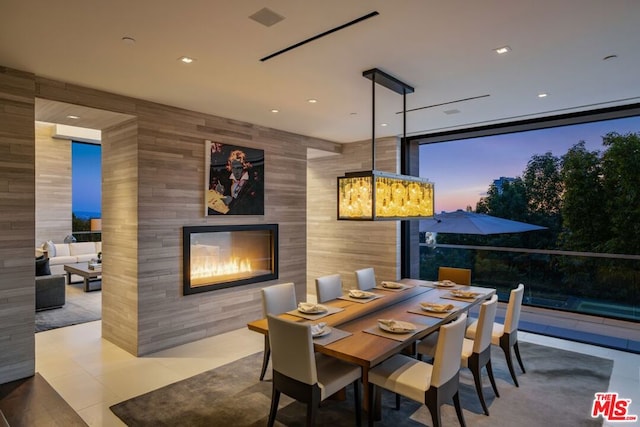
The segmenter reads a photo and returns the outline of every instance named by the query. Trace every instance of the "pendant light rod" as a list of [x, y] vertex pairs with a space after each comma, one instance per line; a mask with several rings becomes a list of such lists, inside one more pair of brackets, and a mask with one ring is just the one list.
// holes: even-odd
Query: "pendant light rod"
[[375, 170], [375, 130], [376, 126], [375, 113], [375, 87], [376, 83], [381, 85], [399, 94], [403, 95], [403, 138], [406, 138], [406, 94], [414, 92], [414, 88], [394, 77], [376, 68], [374, 68], [363, 72], [363, 76], [371, 80], [372, 82], [372, 170]]

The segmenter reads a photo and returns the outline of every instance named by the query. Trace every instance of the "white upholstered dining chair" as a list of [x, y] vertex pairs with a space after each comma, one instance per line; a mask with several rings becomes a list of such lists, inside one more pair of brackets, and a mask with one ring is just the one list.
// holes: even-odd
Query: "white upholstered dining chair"
[[342, 296], [342, 282], [340, 274], [334, 274], [320, 277], [315, 279], [317, 302], [321, 303], [335, 299]]
[[[465, 338], [463, 344], [461, 356], [461, 367], [469, 368], [473, 375], [476, 389], [480, 401], [485, 414], [488, 416], [489, 412], [483, 395], [481, 371], [485, 366], [494, 392], [497, 397], [500, 397], [497, 388], [492, 370], [491, 359], [491, 346], [492, 330], [496, 314], [498, 298], [497, 295], [493, 295], [489, 301], [483, 303], [480, 307], [477, 332], [474, 340]], [[417, 351], [419, 355], [423, 354], [433, 356], [435, 355], [438, 336], [437, 332], [428, 336], [417, 344]]]
[[361, 290], [368, 290], [374, 288], [376, 285], [375, 273], [373, 268], [369, 267], [369, 268], [360, 269], [355, 271], [357, 287]]
[[[433, 364], [427, 363], [402, 354], [395, 355], [370, 370], [368, 375], [369, 385], [369, 406], [370, 414], [374, 414], [374, 402], [380, 400], [373, 396], [380, 391], [380, 387], [396, 393], [396, 407], [400, 406], [398, 394], [426, 405], [430, 411], [433, 425], [437, 427], [441, 426], [440, 406], [447, 401], [453, 400], [456, 412], [461, 426], [465, 426], [458, 390], [459, 386], [460, 356], [462, 349], [467, 316], [464, 312], [455, 321], [440, 327], [436, 351]], [[369, 415], [369, 426], [373, 426], [373, 416]]]
[[311, 332], [311, 325], [307, 323], [297, 323], [271, 315], [267, 315], [270, 343], [272, 352], [273, 380], [271, 404], [268, 422], [269, 427], [274, 425], [277, 413], [279, 400], [281, 392], [307, 405], [306, 423], [308, 427], [314, 425], [317, 411], [321, 402], [350, 384], [354, 387], [356, 425], [361, 426], [361, 407], [359, 385], [361, 374], [361, 367], [315, 352]]
[[[262, 297], [263, 316], [265, 317], [269, 314], [279, 314], [296, 309], [297, 307], [294, 283], [283, 283], [261, 289]], [[263, 379], [266, 371], [270, 356], [270, 349], [269, 336], [265, 334], [263, 361], [260, 377], [261, 382]]]
[[[516, 289], [511, 290], [508, 304], [506, 312], [504, 324], [494, 322], [491, 335], [492, 344], [500, 346], [504, 352], [508, 368], [515, 385], [519, 387], [515, 373], [511, 353], [511, 348], [513, 348], [522, 372], [526, 373], [521, 357], [518, 345], [517, 332], [524, 292], [524, 285], [520, 284]], [[466, 333], [466, 337], [472, 339], [477, 335], [478, 323], [477, 321], [468, 326]]]
[[438, 270], [438, 281], [449, 280], [457, 284], [464, 285], [471, 285], [471, 270], [462, 268], [446, 267], [440, 266]]

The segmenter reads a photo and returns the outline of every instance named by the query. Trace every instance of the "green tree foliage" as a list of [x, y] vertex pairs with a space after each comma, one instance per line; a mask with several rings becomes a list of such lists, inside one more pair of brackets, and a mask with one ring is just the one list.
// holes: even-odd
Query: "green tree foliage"
[[570, 148], [562, 158], [562, 171], [561, 176], [565, 189], [562, 208], [563, 230], [560, 235], [560, 246], [567, 250], [586, 251], [599, 251], [603, 249], [605, 240], [611, 235], [607, 211], [602, 204], [606, 197], [602, 177], [601, 153], [597, 151], [590, 152], [584, 147], [586, 142], [582, 141]]
[[548, 227], [550, 232], [546, 236], [547, 246], [551, 247], [555, 246], [556, 238], [561, 229], [562, 221], [561, 211], [564, 186], [561, 176], [561, 159], [548, 152], [543, 155], [534, 155], [528, 163], [523, 175], [523, 179], [527, 194], [528, 212], [529, 221], [534, 224]]
[[605, 247], [606, 252], [640, 254], [640, 174], [638, 170], [640, 163], [640, 135], [631, 133], [632, 134], [621, 135], [617, 133], [609, 133], [603, 139], [603, 145], [607, 148], [602, 157], [602, 166], [604, 178], [604, 191], [607, 196], [604, 205], [611, 227], [611, 233]]

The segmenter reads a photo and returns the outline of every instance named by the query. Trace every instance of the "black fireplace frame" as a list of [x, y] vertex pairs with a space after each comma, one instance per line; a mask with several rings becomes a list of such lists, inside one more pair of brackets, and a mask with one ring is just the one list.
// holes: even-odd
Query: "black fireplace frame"
[[[279, 250], [278, 241], [278, 224], [248, 224], [244, 225], [196, 226], [184, 226], [183, 229], [183, 294], [188, 295], [195, 294], [223, 289], [271, 280], [278, 279], [278, 254]], [[236, 231], [253, 231], [255, 230], [267, 230], [271, 231], [271, 269], [272, 273], [232, 281], [192, 287], [191, 284], [191, 268], [190, 264], [191, 254], [191, 234]]]

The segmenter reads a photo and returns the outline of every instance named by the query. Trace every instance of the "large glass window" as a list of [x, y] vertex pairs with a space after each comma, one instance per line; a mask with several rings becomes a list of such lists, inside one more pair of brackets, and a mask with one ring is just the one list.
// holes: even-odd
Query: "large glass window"
[[73, 235], [79, 241], [97, 241], [101, 240], [101, 157], [101, 145], [78, 142], [72, 141], [72, 201]]
[[527, 285], [524, 304], [640, 321], [640, 176], [640, 111], [623, 109], [538, 121], [473, 131], [419, 137], [421, 176], [435, 182], [435, 212], [465, 210], [548, 227], [542, 231], [489, 235], [426, 233], [426, 221], [421, 227], [421, 278], [434, 280], [439, 265], [472, 268], [474, 283], [497, 287], [502, 300], [508, 299], [508, 291], [519, 283]]

